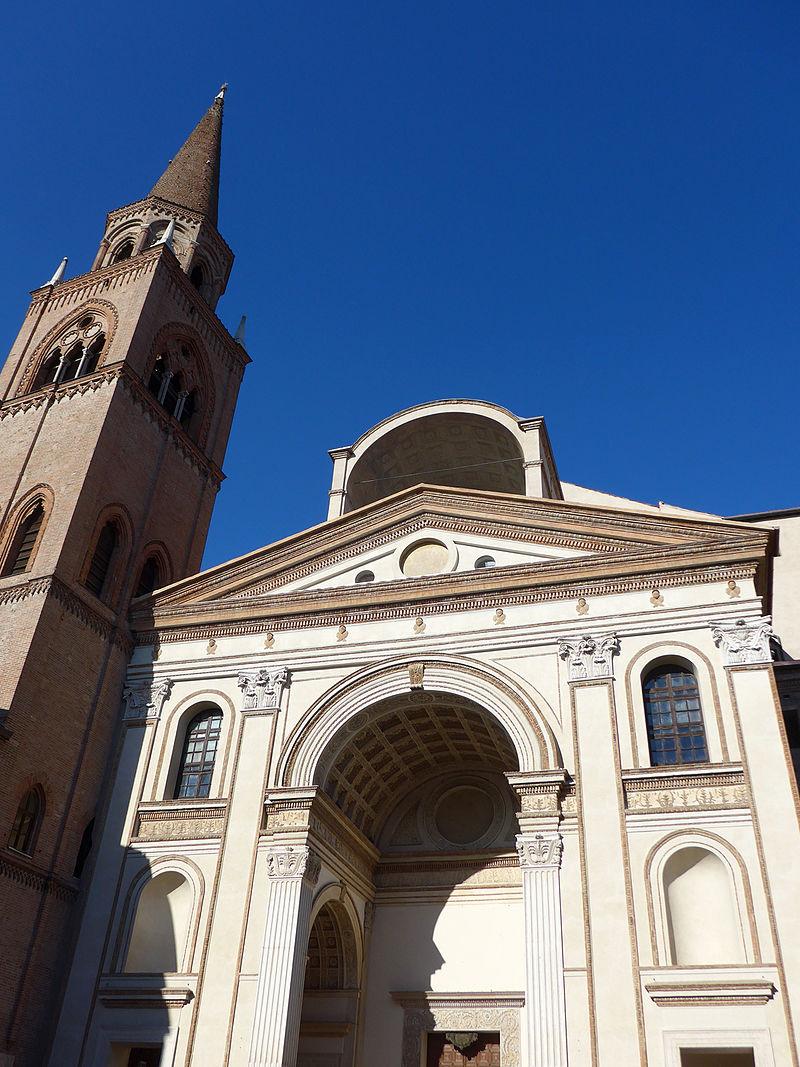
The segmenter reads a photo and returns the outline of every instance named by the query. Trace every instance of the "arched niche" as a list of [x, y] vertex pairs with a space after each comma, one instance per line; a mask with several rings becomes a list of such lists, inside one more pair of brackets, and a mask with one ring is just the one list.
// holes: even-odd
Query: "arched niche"
[[167, 870], [156, 874], [145, 882], [138, 895], [124, 966], [125, 973], [176, 973], [184, 970], [194, 901], [194, 887], [182, 871]]
[[653, 960], [656, 966], [721, 966], [760, 962], [761, 955], [750, 884], [744, 860], [732, 845], [718, 836], [707, 831], [677, 831], [655, 846], [648, 856], [645, 867], [653, 944]]
[[663, 876], [671, 963], [677, 966], [691, 966], [715, 964], [738, 964], [746, 962], [744, 944], [730, 871], [719, 856], [703, 847], [692, 845], [673, 852], [664, 865]]

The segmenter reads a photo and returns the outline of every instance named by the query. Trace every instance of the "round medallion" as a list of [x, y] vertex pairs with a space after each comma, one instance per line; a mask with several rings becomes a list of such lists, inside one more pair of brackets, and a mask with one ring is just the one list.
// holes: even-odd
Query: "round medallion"
[[467, 845], [479, 841], [491, 827], [495, 817], [495, 806], [491, 797], [484, 790], [473, 786], [465, 785], [454, 788], [443, 795], [436, 807], [434, 816], [436, 828], [445, 839], [455, 845]]
[[403, 574], [408, 577], [416, 577], [441, 573], [447, 569], [450, 553], [448, 547], [440, 541], [432, 539], [427, 539], [416, 542], [406, 549], [400, 561], [400, 567]]

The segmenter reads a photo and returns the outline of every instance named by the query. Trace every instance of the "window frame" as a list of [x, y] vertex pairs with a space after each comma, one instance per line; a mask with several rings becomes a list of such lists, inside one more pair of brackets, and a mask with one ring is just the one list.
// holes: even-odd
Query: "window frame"
[[[699, 681], [693, 668], [677, 660], [667, 659], [651, 665], [642, 675], [641, 687], [650, 767], [688, 767], [701, 766], [711, 762], [708, 736]], [[684, 759], [684, 752], [700, 746], [682, 744], [682, 740], [691, 740], [702, 738], [703, 759]], [[660, 699], [649, 696], [648, 685], [657, 677], [669, 679]], [[671, 739], [675, 741], [673, 760], [657, 759], [659, 743]], [[694, 686], [674, 686], [672, 679], [679, 675], [693, 680]], [[687, 714], [691, 715], [696, 710], [700, 719], [681, 723], [678, 717]], [[669, 715], [671, 722], [667, 724], [657, 722], [655, 717]], [[680, 708], [679, 704], [689, 704], [695, 701], [697, 708]], [[656, 704], [669, 705], [667, 710], [657, 710]], [[667, 750], [661, 747], [661, 754]], [[668, 724], [669, 729], [661, 729]]]
[[[44, 817], [46, 804], [44, 792], [41, 785], [37, 784], [28, 788], [22, 796], [17, 807], [7, 840], [7, 847], [16, 854], [32, 858], [36, 849], [40, 832]], [[26, 816], [31, 817], [24, 832], [23, 842], [26, 847], [20, 847], [19, 842], [21, 823]], [[24, 807], [32, 797], [36, 803], [36, 808], [34, 812], [23, 811]]]
[[[171, 790], [173, 800], [206, 800], [212, 797], [216, 765], [223, 739], [224, 713], [217, 704], [196, 710], [186, 722], [182, 730], [181, 745]], [[199, 738], [201, 758], [189, 761], [190, 747], [198, 742], [191, 735], [193, 727], [202, 723], [212, 723], [216, 719], [216, 727], [206, 728]], [[196, 791], [191, 793], [182, 791], [192, 777], [198, 778]], [[213, 754], [209, 760], [208, 748], [213, 741]], [[207, 782], [201, 781], [207, 775]]]

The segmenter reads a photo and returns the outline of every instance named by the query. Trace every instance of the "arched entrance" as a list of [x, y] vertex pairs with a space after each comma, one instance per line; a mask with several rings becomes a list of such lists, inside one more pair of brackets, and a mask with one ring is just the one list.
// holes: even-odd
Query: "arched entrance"
[[[502, 1062], [512, 1065], [518, 1026], [506, 1017], [503, 1036], [495, 1014], [485, 1000], [492, 990], [524, 988], [524, 922], [521, 877], [515, 846], [515, 800], [505, 775], [519, 770], [517, 750], [505, 728], [492, 713], [470, 698], [434, 690], [415, 689], [383, 698], [349, 718], [330, 739], [316, 764], [316, 783], [347, 821], [378, 850], [373, 879], [372, 921], [366, 953], [359, 1037], [362, 1063], [400, 1063], [409, 1013], [392, 997], [399, 992], [445, 989], [465, 997], [454, 1026], [430, 1017], [420, 1038], [420, 1049], [433, 1067], [473, 1062], [466, 1055], [481, 1056], [474, 1063], [500, 1062], [502, 1036], [510, 1053]], [[314, 959], [320, 930], [309, 939], [309, 960]], [[483, 1002], [477, 1014], [469, 999]], [[331, 946], [336, 938], [328, 927]], [[465, 1043], [464, 1033], [476, 1035]]]
[[[468, 1047], [499, 1056], [503, 1067], [520, 1067], [522, 1007], [532, 995], [529, 946], [541, 935], [554, 945], [560, 944], [558, 807], [565, 776], [551, 722], [511, 678], [480, 662], [434, 656], [422, 663], [398, 660], [365, 668], [333, 687], [306, 713], [287, 740], [278, 764], [278, 783], [267, 795], [266, 850], [271, 886], [251, 1054], [252, 1062], [290, 1061], [301, 1040], [299, 1064], [350, 1067], [354, 1048], [356, 1062], [418, 1067], [430, 1053], [446, 1064]], [[319, 893], [350, 902], [363, 960], [351, 987], [343, 953], [346, 926], [334, 908], [321, 909]], [[545, 964], [562, 981], [557, 954]], [[545, 898], [555, 906], [537, 910], [537, 901]], [[545, 922], [546, 931], [527, 929]]]
[[307, 953], [301, 1016], [298, 1067], [330, 1063], [339, 1067], [353, 1067], [360, 981], [359, 950], [351, 916], [340, 900], [328, 899], [317, 908], [310, 930]]

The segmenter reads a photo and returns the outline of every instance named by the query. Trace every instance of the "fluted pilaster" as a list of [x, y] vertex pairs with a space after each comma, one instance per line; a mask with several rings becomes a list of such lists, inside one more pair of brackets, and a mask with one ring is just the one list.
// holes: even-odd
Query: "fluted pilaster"
[[567, 1067], [566, 1019], [560, 869], [563, 844], [561, 836], [558, 832], [532, 833], [517, 836], [517, 848], [523, 875], [523, 891], [525, 922], [526, 966], [526, 1015], [528, 1062], [532, 1067]]
[[252, 1067], [295, 1067], [297, 1055], [310, 915], [313, 893], [320, 871], [320, 862], [315, 853], [306, 846], [274, 846], [267, 851], [267, 864], [270, 886], [267, 906], [268, 910], [257, 987], [255, 1012], [248, 1064]]

